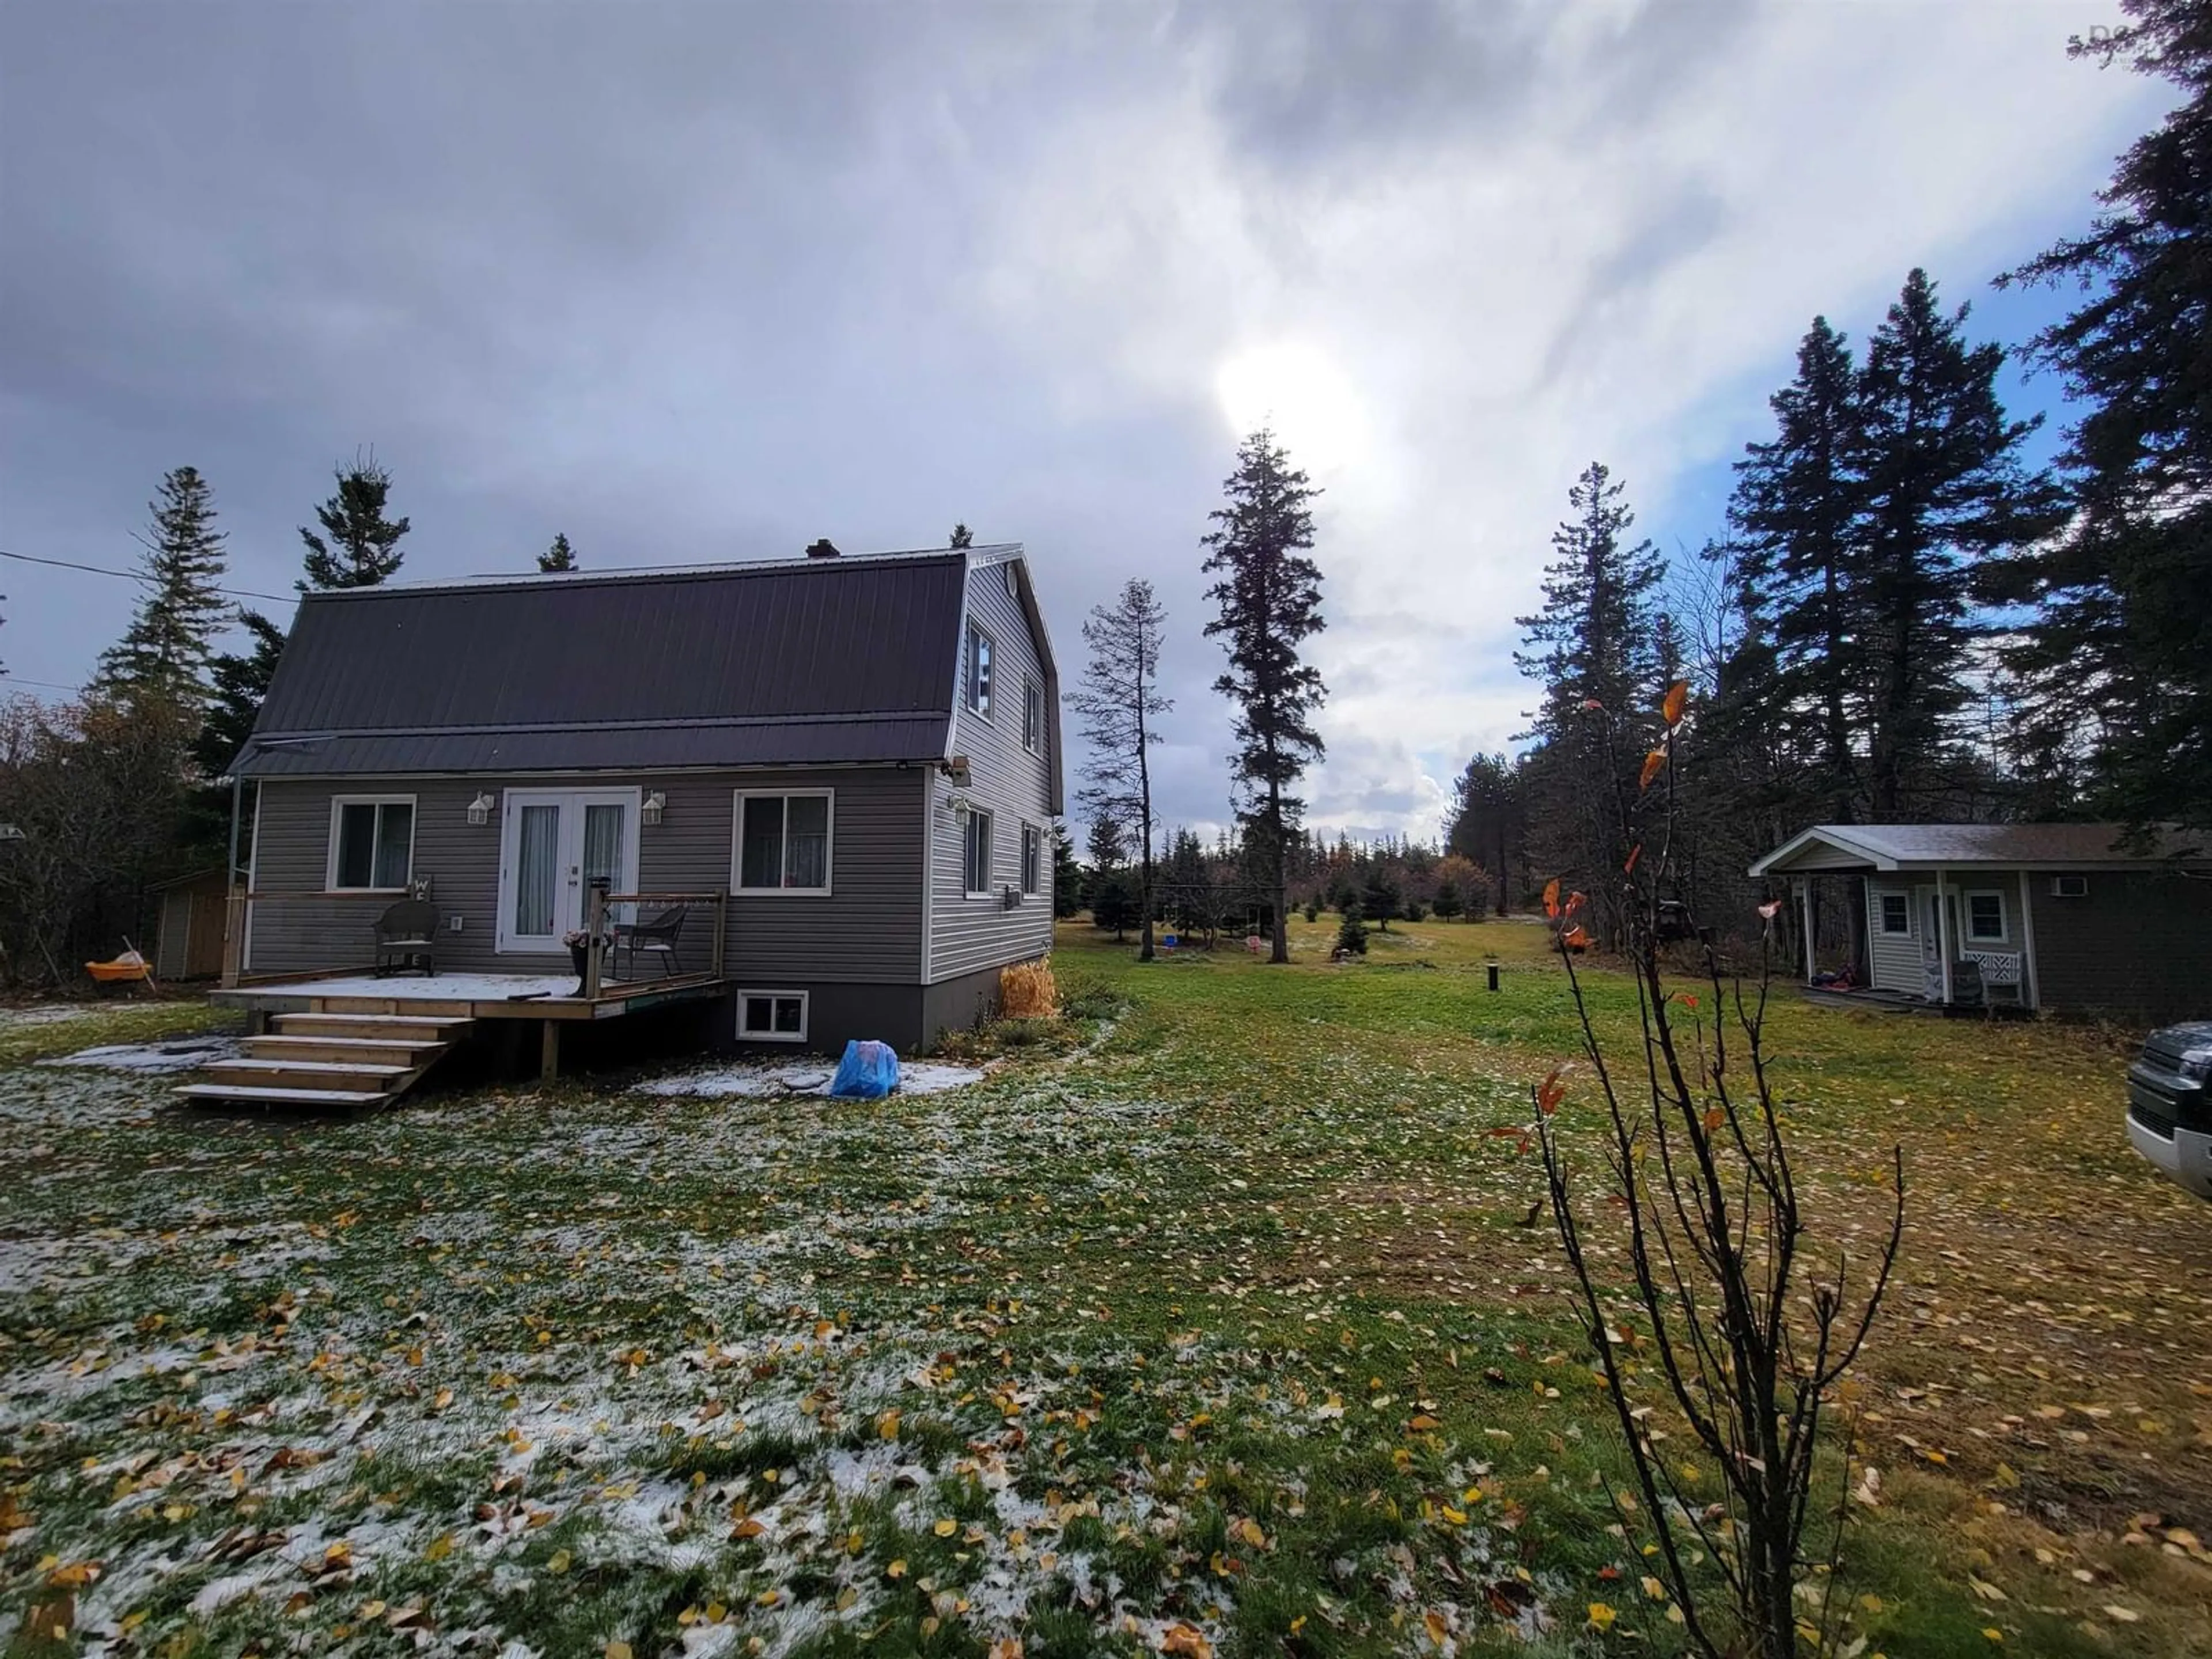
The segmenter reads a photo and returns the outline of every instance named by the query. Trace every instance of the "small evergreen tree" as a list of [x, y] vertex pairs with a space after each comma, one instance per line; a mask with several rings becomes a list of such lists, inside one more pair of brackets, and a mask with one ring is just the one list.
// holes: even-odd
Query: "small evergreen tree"
[[149, 505], [153, 519], [150, 533], [142, 536], [140, 569], [147, 591], [122, 639], [100, 657], [94, 692], [133, 710], [157, 702], [195, 713], [208, 702], [212, 642], [231, 609], [217, 590], [226, 568], [225, 532], [216, 528], [209, 486], [194, 467], [182, 465], [165, 475], [158, 498]]
[[1441, 921], [1451, 921], [1462, 914], [1463, 903], [1457, 882], [1439, 879], [1433, 902], [1434, 914]]
[[574, 551], [563, 532], [556, 535], [548, 550], [538, 556], [538, 568], [542, 574], [559, 574], [573, 572], [579, 568]]
[[1304, 804], [1289, 788], [1326, 751], [1312, 718], [1327, 695], [1318, 671], [1300, 657], [1301, 642], [1326, 626], [1320, 610], [1321, 573], [1307, 553], [1315, 545], [1311, 501], [1321, 494], [1264, 427], [1238, 446], [1237, 470], [1223, 485], [1227, 504], [1209, 515], [1218, 527], [1201, 539], [1212, 551], [1202, 568], [1221, 578], [1206, 592], [1219, 609], [1204, 633], [1223, 640], [1230, 666], [1214, 684], [1236, 706], [1234, 776], [1245, 798], [1246, 850], [1264, 861], [1270, 873], [1267, 902], [1271, 915], [1271, 963], [1287, 963], [1287, 866], [1289, 845]]
[[1093, 872], [1091, 905], [1093, 925], [1099, 929], [1111, 929], [1117, 943], [1121, 942], [1127, 928], [1137, 924], [1140, 915], [1138, 890], [1134, 880], [1124, 870], [1106, 870]]
[[1055, 920], [1066, 920], [1080, 913], [1082, 906], [1082, 871], [1074, 856], [1073, 846], [1063, 823], [1055, 819], [1051, 826], [1053, 902]]
[[300, 533], [307, 550], [301, 592], [377, 586], [396, 574], [403, 560], [397, 545], [410, 530], [410, 520], [386, 517], [392, 477], [370, 452], [357, 455], [354, 465], [336, 470], [337, 491], [316, 513], [323, 533], [301, 527]]
[[1358, 905], [1364, 918], [1371, 918], [1382, 931], [1389, 932], [1389, 921], [1401, 912], [1401, 890], [1395, 873], [1382, 859], [1372, 860]]
[[1359, 900], [1355, 896], [1346, 902], [1335, 945], [1337, 953], [1364, 955], [1367, 953], [1369, 936], [1363, 915]]
[[973, 533], [964, 522], [957, 522], [951, 532], [948, 544], [950, 549], [955, 550], [967, 550], [973, 545]]

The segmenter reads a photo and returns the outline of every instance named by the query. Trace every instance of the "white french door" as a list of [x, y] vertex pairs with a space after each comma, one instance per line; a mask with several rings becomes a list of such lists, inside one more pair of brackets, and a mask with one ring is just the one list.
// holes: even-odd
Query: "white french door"
[[532, 788], [505, 791], [496, 948], [501, 952], [560, 954], [564, 934], [584, 925], [588, 882], [604, 877], [616, 892], [636, 891], [639, 791], [635, 788], [570, 790]]

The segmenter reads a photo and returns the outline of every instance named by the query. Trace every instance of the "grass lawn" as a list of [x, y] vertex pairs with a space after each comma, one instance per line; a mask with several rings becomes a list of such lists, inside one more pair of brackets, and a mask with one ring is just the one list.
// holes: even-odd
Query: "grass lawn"
[[[638, 1095], [618, 1076], [422, 1097], [382, 1117], [326, 1123], [191, 1115], [168, 1106], [162, 1080], [40, 1066], [43, 1056], [210, 1024], [179, 1004], [0, 1030], [0, 1654], [875, 1654], [1037, 1655], [1670, 1652], [1674, 1631], [1597, 1486], [1619, 1468], [1607, 1408], [1565, 1312], [1534, 1161], [1489, 1131], [1526, 1116], [1526, 1085], [1575, 1046], [1563, 978], [1524, 923], [1396, 925], [1361, 965], [1328, 967], [1326, 917], [1280, 970], [1230, 951], [1145, 966], [1086, 928], [1064, 928], [1057, 964], [1075, 1017], [980, 1039], [1007, 1062], [972, 1089], [877, 1103]], [[1864, 1369], [1865, 1441], [1881, 1491], [1855, 1540], [1847, 1637], [1867, 1654], [2173, 1655], [2212, 1652], [2212, 1216], [2138, 1164], [2119, 1127], [2122, 1042], [2089, 1031], [1841, 1013], [1781, 996], [1771, 1030], [1790, 1127], [1824, 1221], [1863, 1226], [1889, 1144], [1904, 1143], [1912, 1202], [1901, 1279]], [[1627, 1015], [1625, 983], [1592, 977], [1607, 1027]]]

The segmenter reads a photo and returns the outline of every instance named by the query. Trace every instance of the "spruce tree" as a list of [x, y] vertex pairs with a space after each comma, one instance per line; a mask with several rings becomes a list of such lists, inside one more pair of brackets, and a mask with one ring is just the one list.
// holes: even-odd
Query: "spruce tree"
[[1855, 738], [1868, 690], [1863, 618], [1853, 608], [1863, 596], [1856, 556], [1863, 491], [1855, 470], [1861, 446], [1858, 373], [1844, 336], [1817, 316], [1799, 347], [1796, 379], [1770, 399], [1778, 429], [1772, 441], [1747, 445], [1729, 508], [1731, 539], [1707, 551], [1707, 557], [1729, 556], [1740, 604], [1764, 625], [1745, 630], [1742, 643], [1760, 654], [1741, 664], [1740, 702], [1756, 686], [1761, 706], [1744, 708], [1744, 725], [1771, 744], [1790, 742], [1800, 731], [1817, 758], [1815, 773], [1794, 786], [1791, 810], [1843, 823], [1857, 820], [1862, 783]]
[[201, 774], [211, 780], [227, 774], [253, 730], [286, 640], [284, 631], [259, 613], [240, 609], [237, 618], [251, 638], [251, 647], [244, 653], [216, 655], [210, 665], [211, 691], [198, 735], [193, 744], [193, 758]]
[[1158, 721], [1174, 704], [1158, 691], [1158, 672], [1166, 617], [1149, 581], [1130, 578], [1114, 605], [1094, 606], [1082, 630], [1091, 653], [1081, 683], [1063, 698], [1081, 719], [1080, 732], [1089, 748], [1086, 775], [1078, 797], [1095, 822], [1102, 817], [1137, 827], [1139, 849], [1139, 901], [1141, 915], [1139, 960], [1154, 959], [1154, 872], [1150, 748], [1162, 740]]
[[973, 544], [973, 533], [964, 522], [957, 522], [951, 533], [948, 546], [951, 550], [958, 550], [969, 549]]
[[[1455, 785], [1455, 802], [1446, 836], [1446, 850], [1477, 868], [1488, 867], [1495, 879], [1494, 908], [1500, 917], [1509, 910], [1509, 876], [1526, 830], [1524, 791], [1518, 767], [1503, 754], [1477, 754], [1472, 757]], [[1464, 896], [1469, 909], [1479, 914], [1483, 907], [1483, 896], [1472, 889]]]
[[565, 533], [557, 534], [548, 550], [538, 556], [538, 569], [544, 574], [562, 574], [573, 572], [579, 568], [574, 552]]
[[1248, 850], [1265, 865], [1272, 924], [1271, 963], [1287, 963], [1287, 863], [1289, 841], [1304, 809], [1291, 787], [1326, 750], [1312, 720], [1327, 693], [1318, 671], [1300, 657], [1300, 643], [1326, 626], [1320, 610], [1321, 572], [1307, 554], [1315, 545], [1311, 502], [1320, 493], [1264, 427], [1238, 446], [1237, 470], [1224, 483], [1227, 504], [1208, 515], [1218, 527], [1201, 539], [1212, 550], [1201, 567], [1221, 578], [1206, 592], [1219, 609], [1204, 633], [1223, 640], [1230, 666], [1214, 684], [1236, 707], [1232, 775], [1242, 794]]
[[1544, 691], [1530, 733], [1538, 742], [1521, 763], [1533, 849], [1549, 868], [1589, 890], [1600, 927], [1617, 934], [1616, 883], [1600, 877], [1618, 868], [1626, 849], [1620, 844], [1617, 791], [1633, 786], [1643, 749], [1634, 739], [1611, 740], [1652, 708], [1656, 676], [1654, 594], [1663, 574], [1663, 562], [1649, 539], [1626, 543], [1635, 517], [1605, 465], [1593, 462], [1569, 490], [1570, 514], [1552, 537], [1556, 557], [1543, 574], [1544, 609], [1518, 620], [1527, 648], [1515, 653], [1518, 669], [1540, 681]]
[[1994, 343], [1971, 347], [1962, 337], [1967, 307], [1945, 315], [1925, 271], [1916, 268], [1871, 342], [1858, 383], [1858, 436], [1854, 464], [1863, 496], [1856, 553], [1862, 595], [1856, 607], [1868, 689], [1869, 807], [1875, 822], [1894, 822], [1909, 811], [1929, 811], [1923, 797], [1948, 784], [1942, 770], [1952, 761], [1978, 628], [1971, 612], [1977, 565], [1988, 556], [2029, 541], [2053, 526], [2047, 489], [2022, 468], [2019, 449], [2039, 420], [2008, 421], [1995, 389], [2005, 353]]
[[306, 577], [298, 585], [301, 592], [376, 586], [397, 573], [403, 559], [397, 545], [410, 530], [410, 520], [386, 517], [392, 477], [370, 452], [357, 455], [353, 465], [336, 469], [337, 491], [316, 513], [323, 533], [299, 528], [304, 545]]
[[94, 689], [133, 708], [157, 702], [191, 713], [204, 706], [210, 694], [207, 678], [214, 638], [231, 609], [217, 589], [226, 568], [225, 532], [217, 529], [209, 488], [195, 468], [182, 465], [165, 475], [158, 498], [150, 503], [151, 532], [141, 537], [140, 574], [147, 590], [124, 636], [100, 658]]
[[2120, 157], [2087, 234], [2063, 240], [2000, 283], [2069, 283], [2083, 291], [2079, 305], [2031, 342], [2029, 356], [2057, 373], [2087, 411], [2069, 429], [2060, 459], [2072, 512], [2062, 533], [2003, 568], [2000, 596], [2034, 605], [2034, 621], [2007, 657], [2028, 692], [2021, 731], [2026, 757], [2086, 792], [2083, 806], [2142, 827], [2166, 820], [2212, 828], [2212, 15], [2202, 0], [2120, 0], [2126, 23], [2070, 42], [2069, 55], [2107, 66], [2117, 61], [2172, 84], [2182, 101]]

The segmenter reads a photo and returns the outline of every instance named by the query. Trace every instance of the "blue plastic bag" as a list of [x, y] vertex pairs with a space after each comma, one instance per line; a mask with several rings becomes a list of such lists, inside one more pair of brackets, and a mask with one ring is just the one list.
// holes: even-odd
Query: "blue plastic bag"
[[830, 1085], [830, 1093], [834, 1098], [874, 1099], [888, 1096], [898, 1085], [900, 1074], [898, 1060], [890, 1045], [878, 1041], [849, 1040]]

